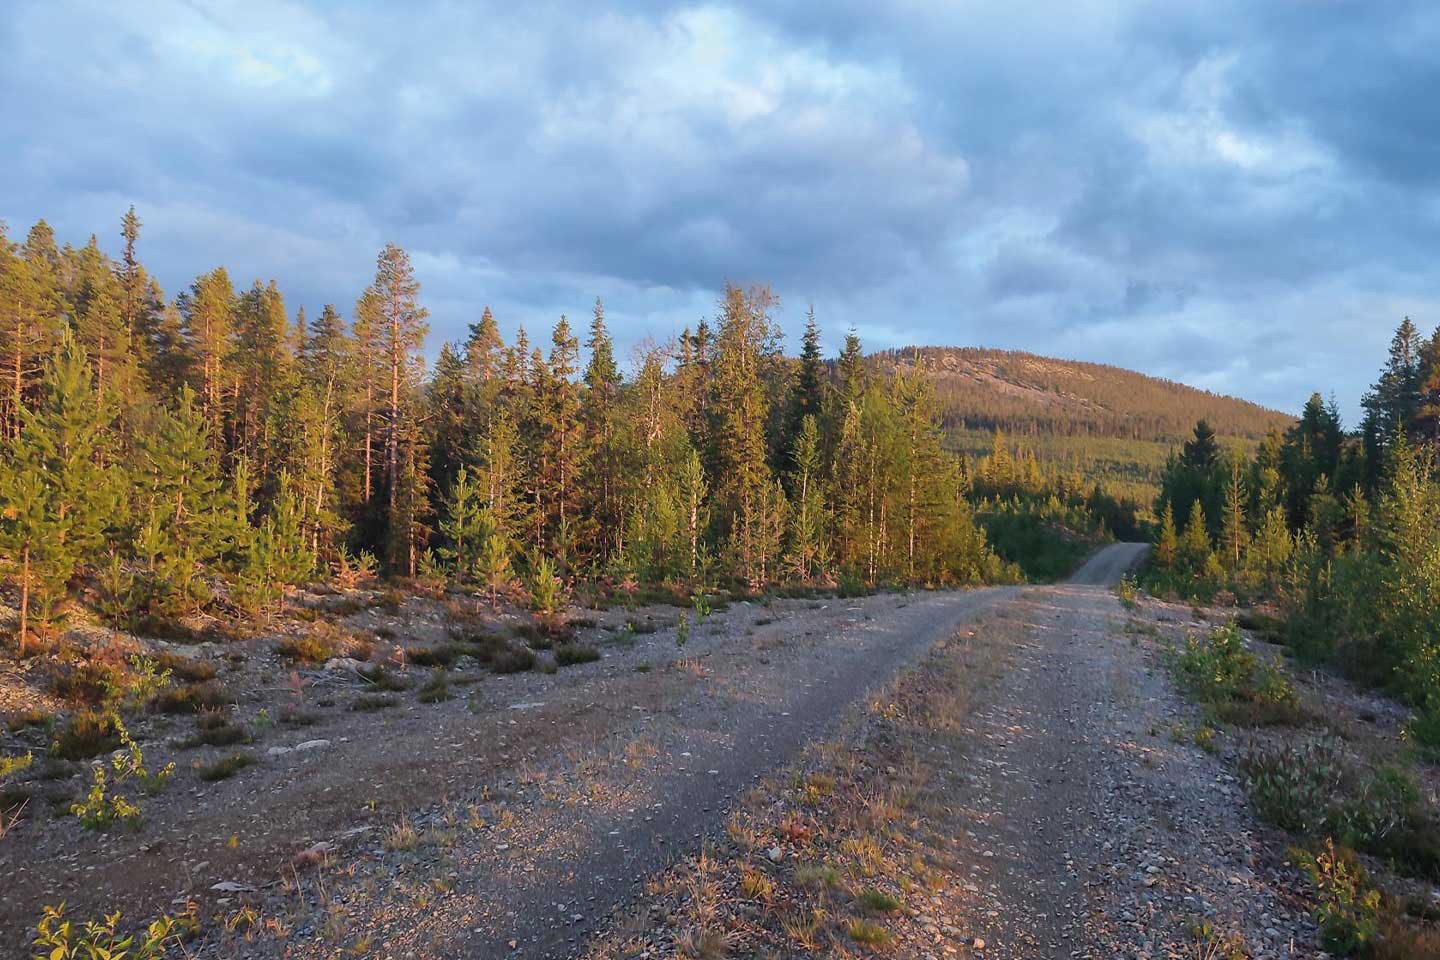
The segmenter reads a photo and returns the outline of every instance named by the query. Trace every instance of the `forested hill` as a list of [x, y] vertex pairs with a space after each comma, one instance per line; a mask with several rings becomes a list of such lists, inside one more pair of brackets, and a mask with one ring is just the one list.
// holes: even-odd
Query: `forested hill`
[[1013, 436], [1101, 437], [1175, 444], [1188, 436], [1197, 419], [1206, 419], [1220, 436], [1255, 441], [1274, 428], [1284, 429], [1294, 423], [1294, 417], [1245, 401], [1109, 365], [1048, 358], [1022, 352], [980, 348], [942, 347], [909, 347], [871, 354], [871, 364], [883, 367], [921, 363], [934, 373], [937, 400], [945, 426], [952, 434], [999, 429]]

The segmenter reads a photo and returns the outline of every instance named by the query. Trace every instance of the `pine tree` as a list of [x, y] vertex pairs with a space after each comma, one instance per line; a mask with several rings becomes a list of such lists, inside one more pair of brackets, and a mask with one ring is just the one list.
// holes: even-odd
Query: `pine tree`
[[466, 467], [461, 465], [445, 499], [443, 514], [438, 528], [442, 541], [437, 551], [442, 558], [447, 561], [454, 576], [461, 581], [478, 573], [480, 559], [490, 533], [492, 523], [480, 492], [470, 478]]
[[107, 259], [99, 252], [94, 236], [79, 254], [78, 290], [70, 311], [77, 340], [85, 349], [94, 370], [97, 388], [100, 393], [112, 392], [118, 398], [133, 396], [138, 373], [122, 314], [123, 290]]
[[32, 607], [46, 629], [68, 594], [68, 583], [79, 568], [94, 559], [103, 543], [105, 530], [118, 520], [121, 477], [114, 467], [102, 468], [98, 463], [114, 418], [107, 401], [96, 393], [84, 350], [67, 332], [45, 369], [36, 409], [24, 411], [21, 433], [11, 441], [0, 469], [0, 544], [18, 571], [20, 591], [19, 643], [22, 657], [28, 640]]
[[475, 573], [486, 588], [490, 591], [492, 607], [498, 605], [498, 592], [506, 584], [511, 563], [512, 548], [510, 540], [501, 532], [500, 525], [488, 509], [482, 510], [479, 526], [481, 533], [475, 567]]
[[[406, 489], [402, 490], [402, 470], [413, 470], [419, 458], [412, 438], [407, 463], [402, 463], [402, 437], [409, 433], [408, 412], [402, 405], [411, 392], [412, 368], [428, 331], [427, 311], [418, 304], [419, 285], [407, 252], [393, 244], [389, 244], [379, 253], [373, 286], [378, 302], [379, 319], [377, 344], [388, 374], [388, 401], [386, 411], [386, 474], [388, 497], [387, 521], [392, 546], [404, 544], [405, 565], [413, 577], [417, 561], [414, 531], [420, 511], [418, 493], [424, 483], [421, 478], [412, 476], [403, 480]], [[392, 565], [397, 556], [392, 549]], [[405, 504], [401, 503], [402, 496], [408, 498]]]
[[1252, 542], [1245, 566], [1265, 577], [1272, 583], [1282, 574], [1294, 551], [1294, 540], [1291, 535], [1283, 508], [1277, 506], [1272, 508], [1266, 513]]
[[504, 409], [495, 411], [479, 438], [474, 458], [478, 465], [477, 486], [485, 508], [490, 514], [498, 532], [507, 543], [519, 537], [527, 526], [522, 495], [522, 466], [518, 458], [519, 439], [516, 428], [508, 413]]
[[208, 597], [198, 569], [235, 547], [232, 503], [234, 499], [223, 484], [216, 449], [208, 422], [196, 404], [194, 393], [187, 387], [183, 388], [174, 410], [159, 410], [153, 430], [141, 435], [139, 468], [136, 477], [137, 514], [143, 519], [136, 549], [145, 566], [148, 602], [157, 613], [190, 609]]
[[413, 426], [398, 441], [398, 474], [392, 494], [393, 508], [389, 515], [388, 534], [388, 556], [391, 569], [401, 571], [413, 579], [419, 571], [420, 559], [430, 532], [426, 522], [430, 515], [427, 449]]
[[224, 434], [225, 399], [232, 394], [233, 371], [235, 294], [227, 273], [222, 266], [196, 280], [189, 294], [181, 299], [182, 331], [196, 374], [201, 413], [208, 425], [210, 435], [216, 444], [221, 442]]
[[290, 341], [290, 326], [282, 297], [275, 282], [263, 287], [257, 280], [246, 293], [237, 298], [233, 312], [235, 344], [229, 376], [235, 388], [233, 453], [251, 461], [263, 483], [269, 486], [279, 460], [278, 453], [284, 438], [273, 434], [277, 413], [291, 400], [296, 381]]
[[332, 547], [341, 528], [337, 474], [344, 435], [344, 412], [354, 367], [354, 348], [346, 333], [344, 321], [332, 305], [326, 304], [319, 315], [312, 321], [299, 349], [299, 369], [303, 385], [294, 407], [301, 432], [298, 461], [294, 471], [310, 536], [311, 551], [319, 559], [323, 548]]
[[361, 503], [368, 508], [372, 502], [374, 494], [374, 457], [382, 365], [380, 330], [382, 322], [381, 304], [379, 295], [373, 287], [366, 290], [357, 301], [352, 322], [354, 369], [350, 377], [356, 388], [354, 416], [358, 424], [357, 431], [362, 436], [363, 462], [361, 481]]
[[[59, 334], [60, 326], [53, 265], [44, 252], [44, 243], [28, 241], [19, 256], [11, 252], [8, 242], [0, 242], [0, 346], [4, 355], [5, 378], [8, 382], [4, 412], [6, 437], [18, 436], [23, 418], [23, 413], [37, 377]], [[45, 223], [41, 220], [36, 229]]]

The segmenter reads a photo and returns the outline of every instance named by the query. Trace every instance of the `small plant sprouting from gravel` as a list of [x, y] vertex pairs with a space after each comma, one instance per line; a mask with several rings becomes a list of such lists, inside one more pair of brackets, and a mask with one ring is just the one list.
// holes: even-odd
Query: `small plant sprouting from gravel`
[[351, 711], [368, 712], [382, 710], [397, 706], [399, 702], [394, 696], [385, 694], [365, 694], [355, 700], [350, 707]]
[[441, 669], [436, 671], [432, 676], [421, 688], [418, 694], [419, 701], [423, 703], [438, 703], [451, 699], [453, 695], [450, 690], [445, 672]]
[[259, 762], [254, 755], [246, 752], [238, 752], [217, 760], [210, 764], [200, 767], [199, 775], [202, 780], [208, 782], [215, 782], [230, 778], [242, 770]]
[[857, 899], [857, 903], [865, 910], [877, 913], [892, 913], [900, 909], [901, 903], [898, 899], [880, 890], [873, 888], [866, 888]]
[[891, 940], [891, 932], [882, 926], [863, 919], [854, 919], [847, 924], [846, 931], [849, 937], [856, 942], [866, 946], [874, 947], [883, 946]]
[[600, 660], [600, 651], [592, 646], [573, 642], [560, 644], [556, 647], [554, 655], [556, 663], [562, 667], [587, 663]]

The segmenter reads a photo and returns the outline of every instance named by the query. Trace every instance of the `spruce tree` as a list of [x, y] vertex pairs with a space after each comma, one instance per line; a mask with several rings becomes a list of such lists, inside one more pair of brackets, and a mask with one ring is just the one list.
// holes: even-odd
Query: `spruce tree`
[[1211, 551], [1211, 547], [1203, 507], [1198, 500], [1192, 503], [1189, 516], [1181, 537], [1178, 556], [1181, 566], [1193, 575], [1197, 575], [1204, 570]]
[[824, 364], [821, 351], [819, 330], [813, 306], [807, 312], [805, 330], [788, 401], [786, 433], [784, 445], [788, 455], [793, 454], [794, 445], [798, 440], [806, 417], [814, 417], [818, 421], [824, 411]]
[[1232, 458], [1229, 483], [1226, 488], [1221, 543], [1227, 568], [1233, 571], [1239, 568], [1246, 549], [1249, 535], [1246, 526], [1245, 502], [1247, 498], [1242, 476], [1242, 464], [1239, 458]]
[[470, 327], [469, 337], [465, 345], [465, 355], [467, 374], [473, 384], [491, 384], [501, 377], [501, 355], [504, 345], [489, 305], [483, 308], [481, 319]]
[[589, 359], [583, 378], [585, 389], [581, 412], [583, 427], [583, 447], [581, 487], [588, 529], [593, 532], [594, 552], [601, 563], [618, 553], [622, 545], [623, 513], [621, 508], [623, 464], [618, 420], [622, 377], [613, 355], [613, 344], [605, 324], [603, 303], [597, 298], [586, 344]]
[[791, 565], [802, 579], [808, 580], [823, 574], [826, 550], [825, 537], [825, 511], [822, 493], [822, 465], [816, 416], [812, 414], [804, 416], [794, 446], [790, 484], [794, 496], [790, 528], [790, 551]]
[[472, 437], [470, 397], [472, 392], [467, 378], [465, 361], [448, 342], [442, 347], [426, 392], [426, 427], [429, 433], [431, 485], [442, 498], [446, 496], [458, 472], [467, 460]]
[[542, 505], [546, 544], [563, 571], [573, 558], [579, 504], [578, 483], [582, 454], [580, 396], [574, 378], [578, 370], [578, 342], [572, 333], [566, 317], [562, 315], [554, 328], [548, 365], [537, 362], [536, 369], [543, 379], [537, 381], [537, 438], [541, 468], [538, 479], [543, 491]]
[[732, 284], [724, 291], [720, 329], [716, 340], [713, 370], [711, 439], [716, 466], [713, 475], [720, 485], [715, 493], [729, 520], [729, 547], [737, 577], [758, 584], [762, 563], [761, 540], [770, 533], [761, 529], [767, 510], [771, 482], [764, 429], [769, 412], [761, 370], [763, 352], [772, 335], [770, 314], [777, 302], [768, 288], [753, 288], [747, 292]]

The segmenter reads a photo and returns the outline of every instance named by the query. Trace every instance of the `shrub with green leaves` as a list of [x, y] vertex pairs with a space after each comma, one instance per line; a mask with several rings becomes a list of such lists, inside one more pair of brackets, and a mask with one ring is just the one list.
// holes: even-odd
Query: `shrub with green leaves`
[[1321, 928], [1322, 940], [1327, 950], [1345, 956], [1367, 950], [1376, 943], [1380, 935], [1382, 900], [1380, 892], [1373, 887], [1366, 872], [1349, 849], [1327, 838], [1323, 846], [1314, 853], [1298, 848], [1291, 853], [1316, 888], [1317, 902], [1314, 915]]
[[1261, 725], [1295, 722], [1299, 717], [1299, 700], [1284, 673], [1272, 663], [1264, 660], [1247, 648], [1240, 630], [1233, 623], [1216, 628], [1206, 638], [1188, 637], [1185, 646], [1173, 659], [1172, 672], [1178, 685], [1207, 707], [1220, 719], [1250, 725]]
[[41, 920], [37, 925], [33, 945], [42, 951], [36, 956], [50, 960], [159, 960], [169, 955], [170, 948], [178, 944], [179, 936], [174, 918], [162, 917], [152, 922], [138, 940], [135, 935], [121, 936], [118, 931], [121, 914], [117, 912], [107, 915], [100, 921], [86, 921], [82, 926], [64, 918], [66, 904], [62, 902], [58, 907], [46, 906]]
[[1303, 834], [1315, 834], [1324, 830], [1330, 818], [1330, 808], [1340, 793], [1346, 772], [1337, 750], [1327, 741], [1310, 740], [1287, 746], [1253, 748], [1240, 758], [1240, 767], [1246, 778], [1252, 801], [1263, 818], [1287, 830]]
[[174, 775], [176, 767], [172, 761], [154, 775], [146, 768], [142, 750], [117, 716], [113, 721], [119, 740], [125, 749], [111, 758], [110, 765], [114, 776], [107, 777], [105, 764], [95, 766], [91, 786], [85, 798], [71, 806], [71, 811], [87, 829], [106, 829], [115, 824], [138, 826], [141, 819], [140, 807], [119, 791], [121, 785], [132, 779], [139, 784], [143, 792], [149, 795], [158, 794]]

